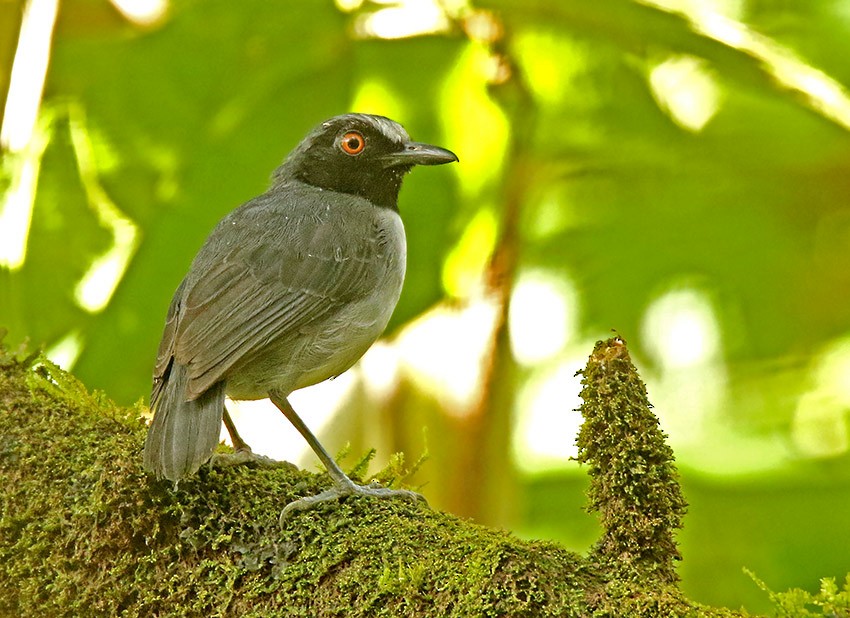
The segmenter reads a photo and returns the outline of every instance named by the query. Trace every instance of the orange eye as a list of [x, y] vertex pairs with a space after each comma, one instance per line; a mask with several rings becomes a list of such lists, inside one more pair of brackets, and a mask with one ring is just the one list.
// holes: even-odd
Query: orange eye
[[356, 131], [350, 131], [344, 134], [340, 142], [340, 147], [346, 154], [353, 155], [358, 155], [365, 149], [365, 139], [362, 134]]

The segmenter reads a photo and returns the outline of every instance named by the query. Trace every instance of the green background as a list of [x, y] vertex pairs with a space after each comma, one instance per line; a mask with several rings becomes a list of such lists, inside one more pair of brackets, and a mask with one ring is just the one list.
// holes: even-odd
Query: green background
[[[681, 536], [683, 589], [696, 601], [766, 611], [769, 600], [741, 570], [748, 567], [774, 589], [818, 587], [819, 577], [843, 577], [850, 570], [848, 412], [850, 315], [850, 11], [844, 2], [749, 1], [640, 3], [623, 0], [504, 0], [439, 4], [446, 20], [439, 32], [392, 40], [368, 35], [362, 24], [388, 5], [365, 2], [347, 10], [319, 0], [179, 0], [152, 26], [134, 24], [101, 0], [69, 0], [60, 5], [38, 125], [43, 146], [25, 260], [14, 268], [0, 266], [0, 324], [9, 330], [6, 343], [53, 346], [69, 336], [80, 345], [72, 370], [87, 384], [128, 405], [147, 395], [153, 358], [171, 294], [208, 231], [230, 209], [265, 189], [272, 170], [307, 131], [326, 117], [351, 110], [390, 114], [416, 139], [449, 147], [460, 156], [460, 165], [410, 174], [400, 199], [409, 241], [408, 281], [388, 332], [391, 336], [439, 302], [470, 303], [492, 270], [487, 258], [502, 244], [514, 247], [506, 288], [527, 273], [542, 272], [571, 286], [578, 308], [568, 344], [559, 354], [535, 363], [503, 361], [512, 380], [483, 403], [484, 414], [506, 415], [509, 428], [524, 386], [565, 360], [580, 358], [613, 327], [627, 339], [676, 452], [690, 509]], [[432, 459], [419, 474], [433, 489], [451, 481], [462, 492], [469, 453], [515, 503], [512, 509], [469, 504], [435, 491], [437, 506], [584, 551], [595, 538], [595, 520], [583, 511], [583, 473], [571, 463], [523, 467], [520, 454], [487, 448], [485, 442], [443, 440], [446, 413], [415, 386], [392, 406], [413, 413], [381, 416], [418, 436], [423, 424], [431, 426]], [[677, 373], [660, 356], [645, 323], [651, 306], [668, 292], [685, 289], [705, 300], [720, 340], [711, 361]], [[94, 312], [81, 307], [73, 291], [96, 259], [115, 245], [121, 219], [133, 222], [133, 254], [108, 304]], [[711, 112], [700, 127], [688, 127], [652, 85], [663, 65], [688, 68], [670, 88], [682, 92], [709, 83]], [[0, 95], [6, 96], [23, 4], [0, 4]], [[694, 439], [687, 440], [688, 417], [675, 412], [713, 395], [719, 396]], [[29, 152], [4, 152], [1, 189], [7, 197]]]

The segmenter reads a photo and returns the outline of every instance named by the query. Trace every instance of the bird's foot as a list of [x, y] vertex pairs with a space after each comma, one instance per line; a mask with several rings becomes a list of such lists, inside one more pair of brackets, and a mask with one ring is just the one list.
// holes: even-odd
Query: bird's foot
[[427, 500], [420, 494], [406, 489], [393, 489], [380, 486], [377, 482], [373, 482], [368, 485], [358, 485], [346, 478], [348, 482], [336, 484], [331, 488], [313, 496], [303, 497], [287, 504], [281, 512], [279, 522], [282, 527], [288, 517], [297, 512], [308, 510], [321, 503], [351, 496], [364, 496], [380, 498], [401, 498], [413, 502], [420, 502], [427, 506]]
[[280, 465], [293, 465], [288, 462], [284, 462], [278, 461], [266, 456], [255, 453], [248, 447], [241, 448], [232, 453], [214, 453], [210, 461], [210, 465], [216, 467], [225, 467], [244, 464], [251, 463], [264, 467], [272, 467]]

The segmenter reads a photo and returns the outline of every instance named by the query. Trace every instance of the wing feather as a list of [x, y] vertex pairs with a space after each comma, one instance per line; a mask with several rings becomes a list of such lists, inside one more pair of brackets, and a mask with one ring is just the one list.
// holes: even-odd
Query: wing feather
[[213, 232], [197, 256], [190, 272], [175, 294], [169, 312], [157, 361], [154, 388], [164, 375], [172, 358], [189, 368], [187, 398], [193, 400], [223, 378], [229, 369], [242, 359], [255, 355], [271, 342], [309, 328], [359, 296], [366, 295], [379, 280], [382, 256], [375, 252], [376, 233], [370, 216], [363, 216], [361, 226], [350, 223], [362, 218], [345, 216], [347, 226], [343, 229], [340, 223], [343, 217], [329, 216], [333, 207], [352, 208], [351, 197], [337, 204], [331, 196], [325, 196], [325, 210], [312, 196], [291, 195], [288, 201], [276, 195], [272, 204], [267, 193], [230, 214]]

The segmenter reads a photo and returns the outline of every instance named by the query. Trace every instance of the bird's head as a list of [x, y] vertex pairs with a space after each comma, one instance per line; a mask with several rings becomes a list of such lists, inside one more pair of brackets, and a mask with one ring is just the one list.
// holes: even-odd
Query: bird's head
[[275, 184], [295, 179], [322, 189], [356, 195], [365, 198], [378, 205], [395, 209], [403, 177], [414, 165], [436, 165], [457, 161], [457, 156], [450, 151], [439, 147], [411, 141], [407, 133], [401, 125], [383, 116], [360, 114], [346, 114], [331, 118], [313, 129], [290, 154], [275, 174]]

